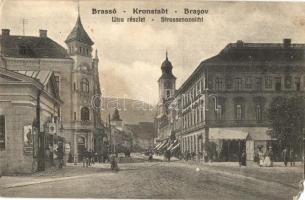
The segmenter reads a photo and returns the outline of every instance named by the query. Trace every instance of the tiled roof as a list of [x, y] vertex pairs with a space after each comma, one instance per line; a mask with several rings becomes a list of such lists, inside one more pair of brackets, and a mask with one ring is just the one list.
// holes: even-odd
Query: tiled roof
[[67, 53], [65, 49], [60, 45], [51, 39], [47, 37], [22, 36], [8, 35], [5, 36], [1, 35], [0, 38], [1, 51], [2, 55], [9, 57], [22, 58], [67, 58]]
[[286, 62], [305, 61], [305, 44], [291, 44], [285, 47], [285, 45], [281, 43], [244, 43], [240, 41], [236, 43], [231, 43], [226, 46], [219, 54], [207, 60], [203, 61], [203, 63], [226, 62], [226, 63], [239, 62]]
[[80, 16], [78, 16], [77, 21], [74, 27], [70, 33], [65, 41], [67, 43], [74, 40], [85, 43], [91, 46], [94, 44], [93, 42], [88, 35], [83, 26], [81, 22]]
[[255, 63], [263, 66], [268, 63], [276, 64], [295, 63], [304, 63], [305, 59], [305, 44], [291, 44], [289, 39], [289, 44], [279, 43], [245, 43], [241, 41], [237, 41], [236, 43], [230, 43], [219, 53], [217, 55], [203, 61], [200, 64], [186, 81], [181, 86], [176, 94], [177, 95], [184, 90], [197, 74], [202, 72], [203, 68], [212, 67], [208, 69], [216, 68], [222, 65], [226, 66], [229, 68], [237, 64], [242, 64], [246, 67], [252, 68], [257, 66], [251, 65]]

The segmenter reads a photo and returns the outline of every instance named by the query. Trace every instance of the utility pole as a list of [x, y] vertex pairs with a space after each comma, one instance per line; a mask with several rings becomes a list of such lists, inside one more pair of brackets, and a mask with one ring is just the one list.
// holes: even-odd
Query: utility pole
[[28, 20], [24, 18], [22, 19], [23, 31], [23, 36], [25, 36], [25, 24], [29, 23], [28, 22]]
[[108, 116], [109, 130], [109, 137], [110, 151], [111, 155], [112, 153], [112, 139], [111, 134], [112, 136], [111, 129], [110, 117], [110, 113]]
[[303, 128], [303, 179], [305, 179], [305, 128]]

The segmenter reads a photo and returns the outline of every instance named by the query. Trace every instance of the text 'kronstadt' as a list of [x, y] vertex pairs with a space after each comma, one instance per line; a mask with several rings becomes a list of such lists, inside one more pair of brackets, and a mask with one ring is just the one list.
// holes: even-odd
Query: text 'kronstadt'
[[164, 8], [158, 9], [145, 9], [133, 8], [133, 14], [168, 14], [168, 9], [166, 8], [165, 10]]

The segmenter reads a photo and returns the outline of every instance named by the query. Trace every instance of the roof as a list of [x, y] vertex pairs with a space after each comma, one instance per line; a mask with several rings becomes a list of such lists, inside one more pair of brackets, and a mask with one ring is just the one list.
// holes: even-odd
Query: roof
[[[60, 103], [62, 103], [59, 96], [54, 77], [54, 73], [51, 71], [27, 71], [9, 70], [5, 68], [1, 67], [0, 68], [0, 77], [5, 80], [6, 85], [7, 84], [11, 84], [12, 82], [21, 84], [26, 84], [30, 83], [35, 85], [38, 89], [43, 91], [48, 94], [49, 97]], [[50, 87], [44, 87], [48, 85], [48, 83]]]
[[247, 62], [259, 62], [263, 63], [268, 62], [285, 62], [305, 61], [305, 55], [304, 53], [305, 49], [305, 44], [291, 44], [290, 46], [286, 46], [282, 43], [245, 43], [241, 41], [237, 41], [236, 43], [231, 43], [226, 46], [219, 54], [211, 58], [203, 61], [203, 63], [226, 62], [224, 63]]
[[168, 57], [166, 53], [166, 58], [163, 62], [161, 66], [162, 74], [160, 78], [161, 79], [175, 79], [177, 78], [173, 75], [172, 70], [173, 67], [171, 63], [168, 59]]
[[22, 36], [10, 35], [4, 35], [6, 36], [1, 35], [0, 37], [1, 51], [2, 55], [7, 57], [24, 58], [67, 58], [67, 53], [65, 49], [60, 45], [51, 39], [47, 37]]
[[65, 41], [67, 43], [71, 41], [77, 40], [76, 41], [82, 42], [91, 46], [95, 43], [92, 41], [82, 25], [80, 16], [78, 16], [76, 23], [74, 27], [70, 33]]
[[41, 84], [45, 86], [48, 82], [53, 72], [51, 71], [17, 71], [13, 70], [16, 72], [27, 76], [39, 81]]
[[216, 55], [201, 62], [199, 65], [182, 85], [176, 94], [177, 95], [195, 78], [197, 74], [201, 72], [211, 64], [213, 68], [217, 68], [217, 66], [222, 66], [231, 67], [235, 64], [240, 64], [242, 63], [244, 67], [254, 67], [253, 63], [263, 66], [268, 63], [276, 63], [280, 64], [287, 63], [296, 63], [294, 62], [304, 63], [305, 59], [305, 44], [291, 44], [289, 39], [283, 39], [290, 42], [289, 44], [281, 43], [245, 43], [242, 41], [238, 41], [235, 43], [229, 43], [221, 52]]

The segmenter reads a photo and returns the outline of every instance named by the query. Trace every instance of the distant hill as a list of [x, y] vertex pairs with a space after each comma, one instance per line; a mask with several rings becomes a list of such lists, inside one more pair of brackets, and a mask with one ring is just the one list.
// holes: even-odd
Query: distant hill
[[112, 117], [113, 112], [116, 107], [119, 109], [120, 116], [122, 120], [123, 120], [125, 124], [136, 124], [140, 122], [152, 122], [154, 121], [154, 117], [156, 113], [156, 109], [155, 106], [153, 106], [142, 101], [129, 99], [119, 98], [103, 98], [102, 101], [102, 117], [103, 121], [107, 121], [108, 123], [108, 118], [109, 112], [111, 117]]

